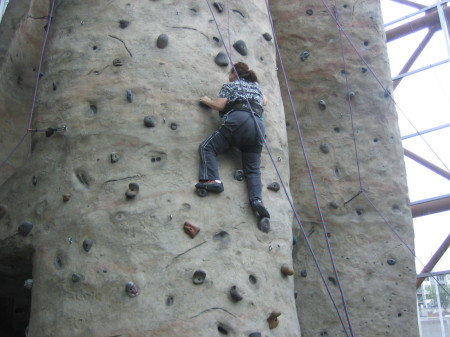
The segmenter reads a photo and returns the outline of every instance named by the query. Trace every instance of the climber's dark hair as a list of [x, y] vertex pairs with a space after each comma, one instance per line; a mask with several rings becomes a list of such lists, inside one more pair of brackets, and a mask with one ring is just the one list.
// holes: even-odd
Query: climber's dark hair
[[232, 73], [235, 69], [239, 77], [239, 78], [244, 79], [251, 82], [257, 82], [257, 77], [254, 71], [249, 69], [249, 67], [246, 63], [242, 62], [238, 62], [234, 64], [234, 70], [233, 68], [231, 69]]

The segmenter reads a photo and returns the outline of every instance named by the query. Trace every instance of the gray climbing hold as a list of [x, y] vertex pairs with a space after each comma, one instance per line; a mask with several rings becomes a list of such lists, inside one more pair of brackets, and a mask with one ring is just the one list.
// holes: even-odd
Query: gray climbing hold
[[330, 152], [330, 148], [328, 144], [324, 143], [320, 145], [320, 150], [325, 154], [329, 153]]
[[297, 299], [298, 295], [298, 291], [296, 289], [294, 292], [294, 299]]
[[324, 99], [320, 99], [318, 103], [320, 111], [321, 110], [325, 110], [326, 108], [326, 101]]
[[124, 29], [128, 27], [130, 23], [129, 21], [125, 20], [120, 20], [119, 23], [121, 28]]
[[36, 186], [38, 181], [38, 177], [37, 176], [33, 176], [32, 179], [32, 183], [35, 187]]
[[163, 49], [167, 47], [168, 43], [168, 35], [166, 34], [161, 34], [157, 39], [157, 40], [156, 44], [158, 48]]
[[176, 123], [172, 123], [171, 122], [170, 127], [172, 130], [176, 130], [178, 126], [177, 125]]
[[135, 296], [139, 295], [139, 291], [137, 287], [133, 282], [129, 281], [126, 285], [125, 290], [127, 294], [131, 297], [137, 297]]
[[127, 90], [127, 101], [130, 103], [132, 103], [133, 99], [133, 95], [131, 90]]
[[300, 273], [300, 276], [303, 277], [307, 277], [307, 271], [306, 270], [302, 270]]
[[297, 236], [293, 236], [293, 245], [296, 245], [298, 241], [298, 240]]
[[56, 269], [62, 269], [63, 267], [63, 262], [61, 257], [60, 256], [56, 256], [55, 259], [55, 261], [54, 261]]
[[268, 189], [276, 192], [280, 190], [280, 184], [277, 182], [273, 182], [269, 184], [267, 188]]
[[27, 236], [31, 231], [33, 227], [33, 224], [30, 222], [26, 221], [19, 225], [18, 230], [18, 234], [22, 236]]
[[72, 281], [74, 282], [78, 282], [84, 280], [84, 276], [80, 274], [76, 273], [75, 273], [73, 274], [72, 275]]
[[53, 83], [53, 91], [56, 91], [57, 89], [57, 85], [54, 81]]
[[329, 204], [330, 207], [334, 209], [340, 208], [339, 207], [339, 205], [337, 201], [331, 201]]
[[169, 295], [166, 300], [166, 305], [169, 306], [173, 305], [174, 299], [172, 295]]
[[130, 183], [129, 184], [129, 188], [126, 192], [125, 194], [128, 199], [133, 199], [138, 195], [139, 191], [139, 185], [136, 183], [132, 182]]
[[236, 286], [234, 285], [233, 285], [230, 290], [230, 295], [233, 300], [237, 302], [242, 300], [243, 298], [238, 291]]
[[198, 270], [194, 272], [192, 280], [195, 285], [199, 285], [203, 284], [206, 277], [206, 273], [202, 270]]
[[387, 263], [390, 265], [395, 265], [396, 264], [396, 260], [393, 258], [391, 258], [387, 260]]
[[8, 208], [5, 204], [0, 204], [0, 219], [1, 219], [6, 215]]
[[120, 157], [120, 155], [118, 153], [114, 152], [113, 151], [110, 155], [110, 157], [111, 163], [115, 163], [119, 161]]
[[152, 116], [146, 116], [144, 119], [144, 124], [145, 126], [150, 128], [155, 127], [155, 122]]
[[94, 243], [93, 240], [89, 239], [85, 239], [83, 242], [83, 249], [87, 252], [89, 252], [92, 247], [93, 243]]
[[391, 96], [391, 93], [389, 89], [386, 89], [384, 95], [385, 98], [387, 98]]
[[270, 229], [270, 219], [266, 217], [264, 217], [260, 219], [257, 225], [258, 229], [265, 233], [268, 233]]
[[27, 279], [26, 281], [25, 279], [24, 286], [25, 288], [29, 290], [31, 290], [33, 285], [33, 280], [31, 279]]
[[223, 7], [222, 3], [218, 2], [214, 2], [213, 4], [216, 9], [217, 9], [219, 13], [223, 12]]
[[117, 58], [113, 60], [113, 65], [116, 66], [122, 66], [123, 64], [123, 63], [122, 59], [118, 58]]
[[244, 177], [244, 173], [242, 169], [239, 169], [234, 172], [234, 179], [238, 181], [243, 181], [245, 176]]
[[305, 61], [310, 55], [310, 52], [309, 51], [305, 51], [301, 53], [300, 57], [301, 61]]
[[356, 96], [355, 92], [352, 91], [347, 94], [347, 98], [351, 100]]
[[259, 332], [253, 332], [249, 334], [249, 337], [261, 337], [261, 333]]
[[312, 9], [308, 9], [307, 11], [306, 9], [306, 14], [311, 16], [312, 14], [313, 16], [313, 10]]
[[246, 45], [244, 41], [243, 40], [239, 40], [233, 44], [233, 46], [240, 55], [246, 56], [248, 54], [248, 50]]
[[228, 66], [229, 62], [227, 57], [225, 53], [221, 52], [219, 52], [216, 56], [214, 60], [215, 63], [220, 66], [224, 66], [224, 67]]
[[267, 31], [266, 33], [263, 34], [263, 38], [264, 37], [266, 41], [271, 41], [272, 39], [271, 33], [270, 35]]
[[250, 276], [249, 274], [249, 281], [251, 284], [255, 284], [257, 283], [257, 279], [256, 276], [255, 276], [251, 274]]
[[223, 230], [220, 231], [213, 235], [213, 240], [223, 240], [229, 237], [229, 233]]

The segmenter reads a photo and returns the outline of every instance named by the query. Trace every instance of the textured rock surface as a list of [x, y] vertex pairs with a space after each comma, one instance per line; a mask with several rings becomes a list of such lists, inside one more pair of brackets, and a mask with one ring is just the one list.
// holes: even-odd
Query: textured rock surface
[[[46, 54], [33, 126], [39, 129], [67, 125], [69, 131], [46, 138], [44, 133], [33, 134], [33, 152], [22, 167], [30, 138], [0, 171], [0, 243], [0, 279], [17, 301], [15, 308], [0, 308], [1, 313], [15, 311], [15, 330], [25, 327], [30, 293], [23, 285], [26, 279], [33, 278], [30, 336], [243, 336], [259, 331], [264, 336], [300, 336], [299, 319], [303, 336], [343, 336], [342, 328], [295, 222], [293, 228], [299, 240], [294, 250], [295, 276], [284, 276], [279, 269], [286, 263], [292, 266], [292, 213], [282, 191], [264, 190], [264, 197], [272, 215], [270, 233], [259, 232], [247, 201], [245, 183], [233, 178], [240, 166], [238, 153], [232, 151], [219, 159], [225, 193], [201, 198], [194, 193], [198, 163], [197, 144], [219, 125], [218, 115], [198, 105], [198, 98], [204, 94], [215, 97], [229, 70], [216, 64], [215, 57], [225, 50], [205, 1], [58, 1]], [[342, 36], [345, 65], [341, 56], [341, 38], [334, 22], [321, 3], [271, 1], [276, 28], [320, 202], [356, 336], [417, 336], [413, 259], [363, 195], [367, 196], [411, 247], [413, 237], [396, 116], [392, 102]], [[291, 185], [296, 206], [333, 294], [340, 304], [310, 183], [284, 86], [289, 142], [289, 154], [287, 148], [286, 124], [276, 72], [274, 41], [262, 35], [271, 31], [263, 1], [242, 2], [218, 10], [212, 6], [233, 61], [246, 61], [256, 71], [269, 102], [266, 111], [268, 143], [288, 189]], [[48, 1], [11, 1], [1, 28], [0, 114], [5, 123], [1, 124], [0, 152], [2, 160], [26, 129], [38, 53], [46, 20], [34, 19], [48, 15]], [[379, 6], [375, 1], [348, 2], [335, 9], [357, 47], [387, 87], [391, 88]], [[280, 181], [265, 150], [262, 173], [265, 187]], [[267, 319], [273, 311], [281, 312], [278, 327], [270, 331]], [[201, 229], [193, 239], [182, 229], [186, 220]], [[16, 235], [20, 225], [27, 221], [34, 224], [28, 236]], [[241, 56], [232, 45], [242, 39], [248, 50], [248, 56]], [[125, 196], [131, 182], [139, 184], [139, 192], [133, 199]], [[197, 270], [205, 271], [204, 283], [194, 285], [192, 277]], [[136, 284], [139, 294], [133, 298], [126, 293], [127, 282]], [[347, 99], [349, 92], [355, 93], [352, 102], [354, 134]], [[229, 293], [234, 285], [243, 299], [237, 302]], [[165, 33], [168, 44], [159, 49], [157, 39]], [[148, 115], [154, 123], [153, 128], [143, 125]], [[289, 185], [288, 158], [293, 175]], [[386, 263], [391, 257], [397, 261], [393, 266]], [[294, 289], [299, 293], [294, 303]]]
[[[220, 124], [217, 113], [199, 106], [198, 99], [203, 95], [216, 96], [220, 87], [227, 79], [228, 69], [217, 66], [213, 59], [223, 48], [207, 4], [202, 1], [93, 1], [57, 1], [49, 37], [33, 127], [42, 128], [66, 125], [69, 131], [48, 137], [41, 133], [33, 134], [32, 154], [27, 162], [2, 184], [0, 202], [8, 206], [8, 211], [0, 221], [0, 240], [16, 247], [32, 247], [34, 251], [30, 336], [211, 336], [215, 335], [246, 336], [253, 332], [276, 336], [300, 336], [295, 304], [293, 278], [281, 275], [280, 268], [285, 263], [292, 265], [292, 215], [287, 200], [280, 195], [264, 189], [264, 197], [272, 215], [270, 232], [266, 234], [257, 229], [255, 216], [250, 211], [245, 182], [234, 180], [234, 171], [240, 168], [239, 153], [232, 151], [220, 158], [221, 172], [226, 192], [202, 198], [197, 196], [193, 187], [197, 180], [198, 144]], [[257, 72], [263, 90], [269, 99], [266, 122], [269, 143], [285, 180], [289, 179], [287, 144], [284, 118], [276, 71], [274, 44], [264, 39], [263, 34], [270, 29], [264, 2], [241, 2], [221, 14], [214, 9], [224, 36], [228, 41], [227, 20], [232, 22], [229, 41], [245, 40], [249, 54], [244, 57], [231, 50], [235, 61], [244, 60]], [[277, 179], [268, 155], [264, 152], [262, 173], [264, 186]], [[34, 223], [32, 231], [25, 237], [15, 235], [18, 226], [25, 221]], [[270, 330], [267, 319], [273, 310], [281, 312], [278, 328]], [[183, 225], [187, 220], [201, 229], [193, 239], [184, 232]], [[139, 193], [129, 200], [124, 196], [131, 182], [139, 183]], [[202, 270], [207, 274], [203, 284], [195, 285], [192, 279], [195, 270]], [[128, 297], [125, 287], [131, 280], [140, 292], [136, 297]], [[230, 296], [233, 285], [244, 298], [236, 303]], [[162, 49], [157, 47], [157, 38], [166, 33], [168, 44]], [[149, 129], [143, 122], [145, 116], [152, 116], [156, 125]], [[85, 239], [93, 240], [91, 248], [86, 252]], [[133, 93], [132, 103], [127, 98], [128, 89]], [[120, 24], [121, 19], [129, 22], [127, 28]]]
[[[414, 258], [385, 222], [392, 226], [409, 246], [413, 248], [413, 233], [397, 119], [394, 104], [339, 29], [323, 3], [307, 2], [275, 1], [271, 10], [276, 20], [277, 33], [304, 142], [304, 148], [308, 158], [322, 215], [326, 224], [327, 234], [323, 230], [291, 108], [285, 87], [283, 91], [289, 139], [291, 174], [291, 189], [300, 218], [344, 320], [345, 316], [326, 244], [325, 235], [330, 242], [354, 331], [356, 336], [417, 336]], [[300, 239], [294, 250], [298, 312], [303, 336], [341, 336], [343, 329], [300, 231], [294, 229]], [[351, 40], [385, 87], [392, 91], [381, 13], [378, 1], [347, 1], [330, 8], [337, 16]], [[390, 258], [396, 259], [396, 265], [387, 265]], [[301, 271], [306, 272], [306, 278], [299, 275]]]

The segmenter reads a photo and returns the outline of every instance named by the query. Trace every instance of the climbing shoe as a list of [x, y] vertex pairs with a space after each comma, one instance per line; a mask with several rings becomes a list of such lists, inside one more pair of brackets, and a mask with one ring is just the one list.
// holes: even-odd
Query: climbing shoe
[[250, 201], [250, 203], [251, 207], [258, 217], [263, 218], [270, 218], [270, 215], [268, 211], [264, 206], [261, 200], [257, 199]]
[[220, 193], [224, 191], [223, 183], [221, 181], [217, 180], [207, 180], [209, 181], [200, 182], [195, 185], [196, 188], [199, 189], [203, 189], [207, 191], [216, 193]]

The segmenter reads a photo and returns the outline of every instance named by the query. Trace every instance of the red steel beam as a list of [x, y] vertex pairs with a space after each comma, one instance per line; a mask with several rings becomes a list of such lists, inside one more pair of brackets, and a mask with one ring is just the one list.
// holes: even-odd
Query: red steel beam
[[[417, 31], [435, 25], [440, 25], [439, 15], [435, 8], [428, 11], [426, 15], [417, 19], [390, 30], [386, 31], [386, 42], [390, 42], [396, 39]], [[446, 20], [450, 20], [450, 7], [444, 7], [443, 9]]]
[[[426, 265], [420, 274], [429, 273], [431, 272], [440, 259], [444, 254], [450, 245], [450, 233], [447, 237], [430, 260]], [[416, 289], [420, 287], [420, 286], [426, 278], [417, 278], [416, 283]]]

